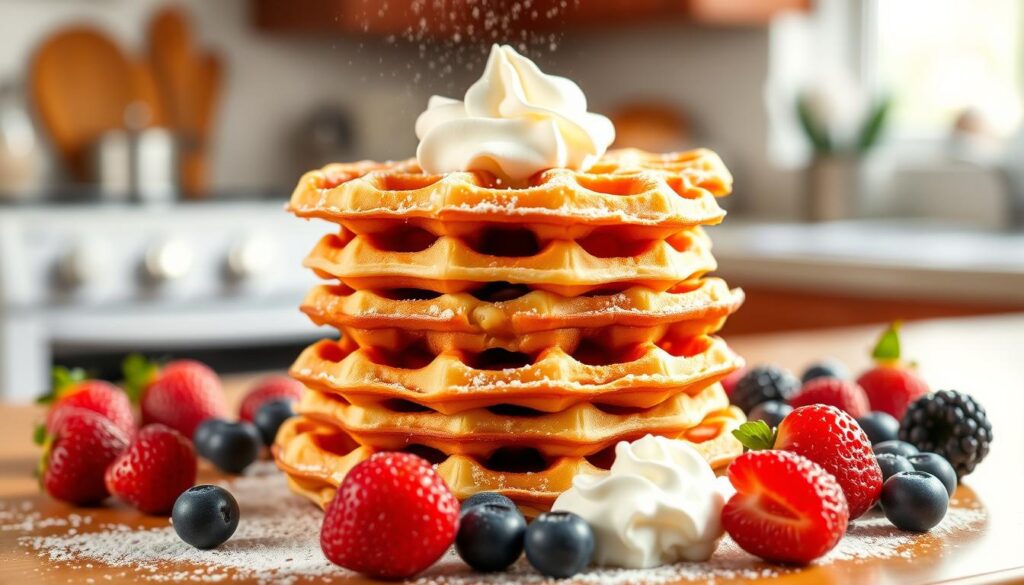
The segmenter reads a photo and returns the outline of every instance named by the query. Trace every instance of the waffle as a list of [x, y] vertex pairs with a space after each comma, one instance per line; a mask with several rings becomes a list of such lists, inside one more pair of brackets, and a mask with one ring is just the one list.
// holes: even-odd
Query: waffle
[[[521, 451], [483, 460], [469, 455], [444, 453], [414, 444], [407, 444], [404, 449], [427, 457], [436, 463], [438, 472], [459, 498], [464, 499], [479, 491], [495, 491], [511, 497], [529, 516], [548, 509], [557, 496], [571, 485], [572, 477], [579, 473], [599, 473], [610, 465], [608, 453], [590, 457], [561, 457], [547, 458]], [[322, 420], [299, 416], [287, 421], [280, 430], [273, 451], [277, 464], [288, 474], [292, 487], [324, 507], [349, 470], [374, 452], [370, 447], [362, 446], [341, 428]], [[700, 424], [677, 437], [691, 443], [715, 467], [722, 467], [743, 450], [731, 433], [743, 420], [742, 413], [731, 407], [709, 414]]]
[[305, 264], [323, 278], [336, 278], [349, 287], [358, 290], [369, 289], [414, 288], [446, 293], [464, 292], [494, 282], [527, 283], [533, 288], [567, 296], [581, 295], [612, 285], [626, 284], [644, 286], [661, 293], [682, 282], [696, 278], [716, 268], [708, 236], [698, 227], [676, 233], [668, 239], [650, 242], [633, 257], [601, 257], [585, 249], [576, 240], [553, 240], [536, 254], [516, 257], [494, 256], [476, 251], [460, 238], [442, 236], [420, 250], [407, 252], [382, 249], [381, 242], [343, 230], [341, 234], [324, 236], [306, 259]]
[[500, 448], [531, 447], [546, 457], [592, 455], [623, 440], [634, 440], [648, 433], [675, 437], [700, 424], [705, 416], [728, 407], [729, 401], [720, 385], [715, 384], [692, 396], [682, 392], [649, 409], [599, 407], [589, 403], [580, 403], [559, 412], [547, 413], [502, 404], [447, 415], [398, 400], [367, 406], [355, 406], [337, 395], [312, 391], [306, 392], [297, 411], [309, 418], [334, 424], [346, 431], [356, 442], [381, 450], [399, 450], [412, 442], [450, 454], [470, 455], [485, 459]]
[[490, 222], [523, 224], [590, 225], [683, 226], [718, 224], [725, 214], [714, 198], [730, 192], [733, 179], [716, 153], [703, 149], [661, 156], [634, 150], [611, 151], [585, 173], [555, 168], [536, 175], [525, 188], [508, 188], [487, 172], [457, 172], [444, 175], [426, 175], [413, 160], [383, 163], [332, 164], [303, 176], [290, 199], [289, 209], [300, 217], [325, 219], [336, 222], [357, 233], [380, 230], [397, 222], [420, 221], [430, 224], [454, 225], [466, 222]]
[[359, 347], [350, 339], [320, 341], [306, 349], [292, 366], [291, 375], [311, 388], [340, 395], [353, 404], [365, 406], [391, 399], [400, 399], [447, 414], [499, 404], [518, 406], [546, 412], [556, 412], [582, 402], [591, 402], [598, 405], [649, 408], [678, 393], [695, 394], [724, 377], [743, 363], [719, 338], [705, 336], [645, 343], [613, 352], [591, 345], [581, 345], [572, 356], [556, 346], [547, 349], [536, 356], [493, 350], [476, 354], [454, 351], [434, 355], [411, 348], [390, 352], [379, 348]]
[[301, 307], [315, 324], [334, 327], [361, 346], [384, 347], [402, 347], [424, 341], [436, 352], [455, 349], [479, 352], [492, 348], [533, 353], [547, 347], [558, 347], [570, 353], [582, 342], [599, 341], [612, 348], [669, 337], [679, 338], [711, 334], [719, 330], [727, 316], [736, 310], [744, 300], [742, 291], [729, 288], [721, 279], [707, 278], [699, 281], [689, 282], [660, 293], [636, 285], [614, 294], [573, 297], [566, 297], [520, 285], [493, 285], [473, 293], [431, 294], [419, 290], [357, 291], [338, 285], [321, 285], [310, 291]]

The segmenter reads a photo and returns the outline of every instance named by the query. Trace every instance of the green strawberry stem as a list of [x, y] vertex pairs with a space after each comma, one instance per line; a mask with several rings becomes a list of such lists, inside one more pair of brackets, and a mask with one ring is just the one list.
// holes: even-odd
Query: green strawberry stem
[[122, 368], [124, 379], [124, 388], [133, 404], [138, 402], [144, 389], [154, 380], [160, 369], [159, 365], [140, 354], [134, 353], [126, 356], [122, 363]]
[[764, 421], [759, 420], [745, 422], [736, 429], [731, 432], [748, 451], [768, 450], [773, 448], [777, 437], [777, 430], [770, 427]]
[[901, 349], [899, 333], [901, 325], [901, 321], [895, 321], [883, 332], [873, 350], [871, 356], [876, 362], [887, 363], [894, 363], [899, 361], [901, 357]]

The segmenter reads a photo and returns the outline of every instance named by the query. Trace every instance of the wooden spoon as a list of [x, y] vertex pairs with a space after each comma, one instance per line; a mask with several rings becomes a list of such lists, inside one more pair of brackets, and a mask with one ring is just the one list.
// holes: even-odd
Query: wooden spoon
[[83, 181], [88, 177], [88, 149], [104, 132], [123, 127], [125, 111], [137, 97], [137, 88], [133, 80], [133, 68], [118, 46], [100, 31], [84, 27], [76, 27], [58, 33], [46, 40], [37, 51], [31, 63], [29, 73], [31, 94], [39, 117], [72, 175]]

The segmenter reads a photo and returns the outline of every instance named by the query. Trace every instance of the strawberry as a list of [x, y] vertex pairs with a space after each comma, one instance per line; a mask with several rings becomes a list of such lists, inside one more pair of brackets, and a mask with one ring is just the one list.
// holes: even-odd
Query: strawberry
[[209, 418], [226, 418], [227, 410], [226, 400], [219, 377], [208, 366], [193, 360], [183, 360], [173, 361], [160, 368], [138, 355], [132, 355], [125, 359], [124, 367], [126, 380], [132, 393], [139, 397], [143, 424], [158, 423], [163, 424], [190, 438], [199, 424]]
[[285, 398], [297, 401], [301, 398], [304, 388], [301, 383], [287, 376], [276, 375], [266, 377], [259, 381], [246, 395], [241, 404], [239, 412], [239, 419], [251, 423], [256, 413], [263, 404], [272, 399]]
[[114, 461], [105, 471], [105, 483], [110, 493], [146, 514], [163, 514], [168, 513], [181, 493], [194, 485], [197, 472], [197, 459], [190, 441], [176, 431], [161, 424], [151, 424], [142, 428], [134, 440]]
[[857, 379], [857, 383], [863, 388], [869, 401], [871, 410], [885, 412], [900, 420], [911, 402], [929, 393], [929, 387], [915, 371], [914, 365], [902, 362], [899, 329], [900, 324], [896, 321], [883, 333], [872, 352], [875, 366], [865, 372]]
[[69, 407], [55, 423], [53, 431], [45, 440], [43, 456], [40, 463], [41, 485], [53, 498], [79, 505], [97, 504], [110, 495], [104, 483], [104, 472], [109, 465], [128, 445], [129, 437], [124, 431], [99, 414], [86, 409]]
[[862, 388], [853, 382], [829, 377], [822, 377], [813, 379], [804, 384], [800, 391], [789, 399], [788, 403], [795, 408], [812, 404], [826, 404], [834, 406], [847, 413], [854, 418], [859, 418], [867, 414], [870, 410], [868, 400]]
[[736, 459], [728, 468], [728, 477], [736, 491], [722, 509], [722, 526], [743, 550], [769, 561], [785, 563], [806, 564], [830, 551], [845, 533], [849, 519], [847, 503], [842, 490], [833, 476], [809, 459], [790, 452], [772, 450], [747, 452]]
[[880, 494], [882, 483], [882, 473], [867, 436], [856, 421], [848, 414], [833, 406], [821, 404], [798, 407], [786, 416], [775, 431], [762, 421], [756, 421], [745, 423], [732, 433], [750, 450], [778, 449], [793, 452], [809, 459], [834, 476], [846, 496], [850, 519], [856, 519], [873, 506]]
[[50, 394], [39, 399], [38, 403], [51, 405], [46, 417], [45, 423], [36, 429], [36, 442], [41, 444], [46, 434], [53, 432], [59, 419], [67, 414], [69, 409], [83, 409], [95, 412], [106, 418], [130, 436], [135, 433], [135, 423], [130, 400], [126, 394], [118, 387], [102, 380], [88, 379], [83, 371], [79, 369], [70, 370], [58, 366], [53, 372], [53, 388]]
[[397, 452], [380, 452], [355, 466], [347, 475], [325, 512], [320, 537], [321, 547], [326, 557], [335, 564], [374, 578], [401, 579], [413, 576], [433, 564], [452, 544], [457, 530], [460, 505], [448, 487], [428, 462], [413, 454]]

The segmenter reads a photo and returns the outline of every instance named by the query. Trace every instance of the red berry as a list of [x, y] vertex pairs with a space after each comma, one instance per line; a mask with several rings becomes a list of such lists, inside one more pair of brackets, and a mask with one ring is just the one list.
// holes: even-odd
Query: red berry
[[727, 396], [731, 398], [734, 389], [737, 383], [747, 372], [747, 368], [743, 367], [735, 370], [729, 374], [724, 378], [720, 382]]
[[240, 406], [239, 419], [251, 423], [256, 413], [263, 404], [269, 400], [281, 398], [289, 398], [297, 401], [301, 398], [304, 388], [301, 383], [287, 376], [276, 375], [267, 377], [261, 380], [247, 393]]
[[154, 379], [144, 390], [140, 401], [143, 424], [160, 423], [170, 427], [190, 438], [199, 424], [209, 418], [226, 418], [227, 406], [219, 377], [208, 367], [201, 363], [190, 360], [180, 360], [169, 363], [161, 369]]
[[929, 393], [929, 386], [912, 370], [898, 365], [879, 365], [865, 372], [858, 378], [857, 383], [863, 388], [869, 401], [871, 410], [885, 412], [900, 420], [909, 405], [917, 399]]
[[109, 496], [104, 480], [105, 470], [127, 446], [129, 441], [128, 435], [106, 418], [90, 410], [67, 408], [59, 419], [55, 421], [55, 426], [46, 446], [41, 464], [42, 485], [46, 492], [56, 499], [80, 505], [97, 504]]
[[845, 532], [849, 519], [847, 503], [841, 488], [833, 476], [809, 459], [790, 452], [770, 450], [747, 452], [736, 459], [728, 468], [729, 479], [737, 491], [726, 504], [722, 512], [722, 526], [741, 548], [750, 553], [773, 562], [805, 564], [825, 554], [836, 545]]
[[458, 526], [459, 503], [444, 482], [428, 462], [412, 454], [396, 452], [381, 452], [355, 466], [348, 474], [325, 512], [320, 538], [322, 550], [330, 561], [348, 569], [376, 578], [401, 579], [413, 576], [431, 566], [452, 544]]
[[825, 404], [837, 407], [855, 418], [860, 418], [870, 412], [870, 407], [863, 389], [853, 382], [827, 377], [813, 379], [807, 382], [796, 395], [789, 399], [789, 404], [795, 408], [813, 404]]
[[99, 380], [85, 380], [59, 392], [59, 396], [48, 411], [45, 426], [48, 433], [53, 433], [57, 420], [62, 417], [67, 409], [79, 408], [95, 412], [106, 418], [131, 437], [135, 431], [135, 423], [130, 400], [125, 392], [113, 384]]
[[191, 442], [175, 430], [160, 424], [152, 424], [142, 428], [129, 446], [106, 470], [105, 483], [110, 493], [146, 514], [159, 514], [169, 512], [180, 494], [194, 485], [197, 471], [197, 461]]
[[855, 420], [848, 414], [833, 406], [817, 404], [794, 409], [779, 425], [775, 448], [797, 453], [812, 461], [834, 476], [844, 493], [849, 507], [849, 517], [854, 520], [872, 507], [879, 497], [882, 484], [882, 474], [873, 452], [869, 439]]

